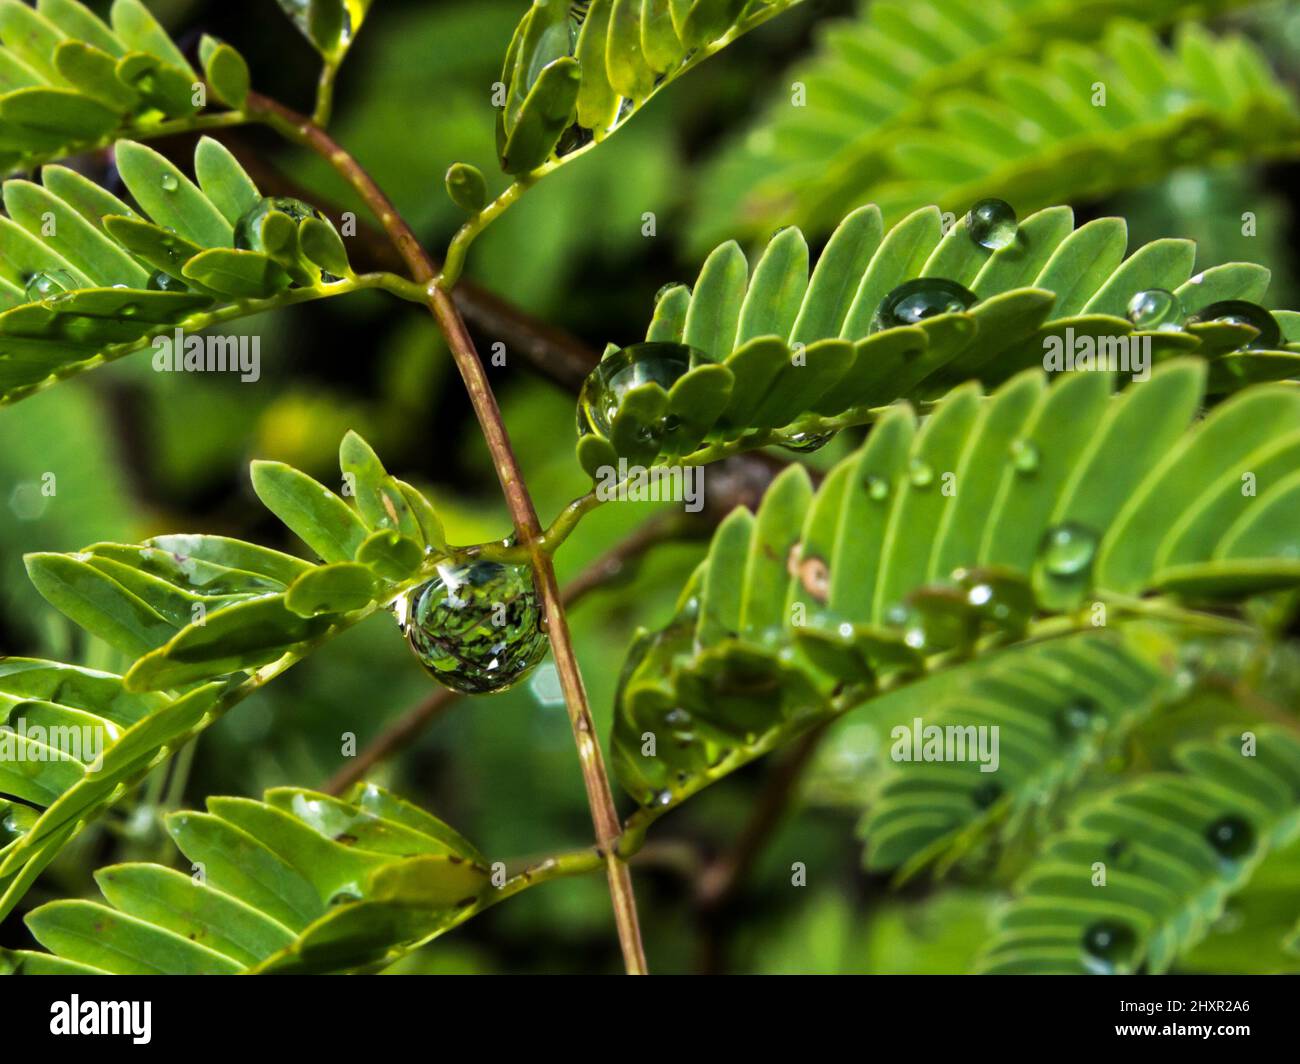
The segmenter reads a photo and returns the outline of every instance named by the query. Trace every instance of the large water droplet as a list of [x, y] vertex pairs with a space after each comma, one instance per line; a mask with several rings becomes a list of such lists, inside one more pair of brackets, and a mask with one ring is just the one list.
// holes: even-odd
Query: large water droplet
[[1089, 925], [1084, 931], [1081, 944], [1085, 954], [1084, 962], [1091, 970], [1107, 974], [1126, 969], [1130, 966], [1137, 943], [1137, 936], [1129, 925], [1116, 921], [1102, 920]]
[[832, 440], [836, 434], [835, 430], [821, 433], [807, 432], [798, 432], [786, 437], [780, 444], [781, 448], [798, 453], [810, 453], [819, 450]]
[[943, 278], [919, 278], [905, 283], [895, 288], [883, 299], [872, 320], [871, 331], [876, 332], [894, 327], [909, 326], [938, 315], [963, 311], [978, 302], [978, 297], [957, 283]]
[[890, 493], [890, 484], [886, 478], [875, 474], [870, 474], [865, 479], [865, 485], [868, 496], [871, 500], [878, 502], [886, 500]]
[[1130, 301], [1127, 308], [1127, 318], [1137, 329], [1147, 331], [1177, 328], [1181, 321], [1183, 314], [1181, 302], [1175, 294], [1165, 289], [1155, 288], [1137, 292]]
[[273, 212], [286, 215], [296, 223], [311, 218], [325, 219], [317, 209], [298, 199], [283, 197], [265, 197], [241, 216], [236, 223], [234, 231], [235, 248], [246, 250], [265, 251], [262, 236], [262, 226], [267, 215]]
[[1039, 556], [1048, 573], [1057, 577], [1074, 577], [1086, 572], [1091, 564], [1096, 552], [1098, 541], [1096, 533], [1085, 526], [1074, 522], [1067, 522], [1050, 528], [1045, 532], [1039, 551]]
[[[609, 437], [614, 419], [625, 396], [636, 387], [653, 382], [667, 390], [691, 368], [713, 361], [701, 352], [686, 345], [666, 342], [648, 342], [628, 346], [605, 357], [586, 379], [580, 393], [577, 414], [578, 436], [593, 434]], [[644, 426], [650, 436], [671, 430], [662, 422], [659, 426]]]
[[164, 173], [160, 180], [160, 184], [164, 191], [169, 192], [174, 192], [178, 190], [179, 186], [179, 182], [176, 176], [170, 173]]
[[438, 566], [438, 576], [410, 592], [405, 607], [404, 632], [419, 661], [441, 684], [470, 694], [503, 691], [523, 679], [544, 657], [548, 642], [541, 623], [541, 610], [530, 567], [479, 560], [463, 564], [449, 561]]
[[1258, 330], [1259, 335], [1244, 346], [1250, 349], [1276, 350], [1281, 344], [1281, 330], [1277, 321], [1269, 311], [1259, 305], [1243, 300], [1227, 300], [1211, 304], [1198, 311], [1187, 319], [1188, 323], [1205, 322], [1220, 322], [1250, 326]]
[[66, 271], [54, 269], [33, 273], [28, 279], [25, 286], [25, 295], [28, 302], [49, 302], [78, 287], [75, 279]]
[[1234, 860], [1244, 857], [1255, 847], [1255, 833], [1253, 827], [1245, 818], [1234, 814], [1228, 814], [1215, 821], [1206, 829], [1205, 836], [1210, 845], [1223, 857]]
[[1008, 246], [1015, 241], [1018, 231], [1018, 221], [1014, 210], [1011, 205], [1000, 199], [990, 198], [979, 201], [972, 206], [966, 217], [967, 229], [972, 241], [990, 250], [996, 250]]

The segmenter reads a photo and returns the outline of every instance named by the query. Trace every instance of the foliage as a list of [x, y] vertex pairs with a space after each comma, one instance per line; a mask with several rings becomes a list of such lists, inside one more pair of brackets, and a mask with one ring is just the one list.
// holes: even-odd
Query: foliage
[[[387, 30], [369, 0], [280, 0], [289, 19], [248, 40], [249, 61], [213, 36], [179, 46], [137, 0], [115, 0], [105, 22], [75, 0], [0, 0], [0, 162], [8, 171], [0, 229], [0, 406], [23, 440], [0, 450], [3, 562], [21, 548], [32, 586], [61, 617], [6, 587], [0, 666], [0, 918], [18, 946], [0, 951], [0, 971], [30, 973], [362, 972], [570, 965], [608, 953], [604, 868], [628, 971], [643, 970], [628, 861], [687, 869], [687, 893], [642, 900], [655, 968], [685, 968], [714, 921], [681, 919], [688, 893], [701, 908], [764, 892], [749, 927], [723, 935], [753, 970], [1296, 971], [1297, 746], [1300, 313], [1272, 310], [1281, 337], [1267, 350], [1254, 326], [1193, 316], [1226, 300], [1294, 304], [1281, 196], [1263, 200], [1259, 245], [1219, 237], [1197, 254], [1173, 170], [1294, 155], [1300, 137], [1284, 59], [1208, 22], [1238, 2], [878, 0], [828, 31], [795, 79], [808, 107], [779, 104], [704, 170], [697, 189], [680, 172], [711, 149], [727, 104], [755, 94], [817, 11], [791, 0], [550, 0], [394, 9]], [[506, 565], [529, 600], [511, 622], [556, 657], [487, 708], [477, 698], [416, 744], [411, 720], [449, 712], [444, 692], [388, 727], [425, 686], [391, 620], [435, 576]], [[579, 400], [578, 464], [554, 440], [573, 402], [500, 370], [582, 347], [500, 297], [589, 335], [621, 336], [675, 253], [720, 239], [693, 284], [660, 289], [645, 340], [694, 352], [678, 378], [598, 395], [625, 353], [613, 344]], [[142, 348], [236, 321], [256, 337], [290, 339], [262, 391], [150, 373], [145, 358], [52, 390], [52, 384]], [[690, 519], [580, 493], [617, 465], [712, 466], [706, 513]], [[310, 118], [250, 88], [250, 66], [275, 81], [282, 32], [321, 68]], [[1152, 375], [1043, 371], [1047, 348], [1082, 341], [1099, 351], [1149, 343]], [[774, 800], [737, 769], [789, 743], [770, 779], [834, 809], [770, 832]], [[884, 311], [901, 284], [969, 288], [969, 305], [900, 325]], [[285, 785], [330, 772], [381, 731], [407, 753], [354, 784]], [[957, 215], [985, 195], [1009, 199], [1022, 216], [1013, 241], [992, 249]], [[298, 313], [287, 308], [368, 288], [429, 309], [440, 332], [393, 326], [375, 295]], [[1131, 300], [1167, 288], [1183, 310], [1176, 329], [1134, 325]], [[576, 739], [597, 846], [564, 850], [581, 811], [565, 723]], [[963, 737], [981, 757], [899, 755], [923, 730]], [[253, 452], [252, 490], [283, 528], [255, 515], [221, 473]], [[791, 903], [785, 867], [814, 859], [837, 873]], [[1068, 207], [1148, 183], [1125, 218]], [[518, 893], [482, 936], [423, 945]], [[1261, 178], [1240, 167], [1214, 179], [1254, 210]], [[637, 808], [619, 825], [596, 734]], [[669, 810], [687, 857], [642, 846]], [[296, 150], [274, 166], [244, 125], [262, 125]], [[357, 65], [340, 126], [328, 131], [343, 60]], [[844, 859], [845, 814], [857, 818], [865, 877]], [[375, 225], [335, 230], [324, 210], [367, 209]], [[593, 600], [566, 618], [554, 569]], [[784, 223], [752, 259], [732, 239]], [[326, 487], [323, 454], [339, 439], [340, 489]], [[476, 845], [394, 789], [467, 824]], [[439, 260], [422, 250], [430, 229], [450, 241]], [[434, 357], [449, 350], [471, 401]], [[507, 863], [487, 854], [540, 851], [551, 856]]]

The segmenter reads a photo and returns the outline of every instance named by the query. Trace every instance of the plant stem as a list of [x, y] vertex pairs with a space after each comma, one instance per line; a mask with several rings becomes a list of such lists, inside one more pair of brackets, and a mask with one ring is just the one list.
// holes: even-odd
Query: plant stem
[[251, 92], [247, 103], [248, 112], [324, 158], [349, 183], [375, 215], [411, 271], [413, 280], [428, 287], [427, 305], [444, 334], [484, 434], [521, 545], [528, 549], [544, 609], [545, 621], [575, 739], [599, 848], [604, 858], [625, 965], [629, 974], [645, 974], [646, 966], [629, 869], [615, 852], [621, 828], [560, 596], [551, 557], [542, 549], [540, 524], [513, 450], [497, 403], [472, 340], [449, 293], [435, 282], [435, 265], [396, 208], [360, 164], [316, 124], [275, 101]]

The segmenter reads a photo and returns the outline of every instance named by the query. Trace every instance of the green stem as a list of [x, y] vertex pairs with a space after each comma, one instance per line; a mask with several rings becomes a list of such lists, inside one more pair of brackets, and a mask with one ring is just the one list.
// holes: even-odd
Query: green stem
[[334, 88], [339, 68], [338, 61], [326, 59], [322, 68], [318, 83], [315, 108], [313, 114], [313, 122], [322, 128], [328, 127], [332, 114]]

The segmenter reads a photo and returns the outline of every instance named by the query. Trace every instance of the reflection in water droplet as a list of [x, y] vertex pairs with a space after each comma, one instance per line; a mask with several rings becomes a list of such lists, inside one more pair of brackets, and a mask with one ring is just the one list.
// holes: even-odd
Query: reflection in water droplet
[[919, 322], [938, 315], [963, 311], [978, 303], [978, 297], [955, 282], [941, 278], [922, 278], [906, 282], [897, 287], [884, 297], [872, 320], [871, 333], [895, 327], [915, 325]]
[[1090, 969], [1103, 975], [1129, 969], [1137, 942], [1136, 933], [1127, 925], [1118, 921], [1102, 920], [1089, 925], [1084, 931], [1081, 944], [1084, 952], [1084, 964]]
[[161, 177], [160, 184], [164, 191], [171, 192], [175, 192], [179, 187], [179, 182], [176, 176], [170, 173], [166, 173]]
[[909, 479], [912, 485], [918, 488], [925, 488], [932, 484], [934, 479], [934, 472], [932, 467], [919, 458], [913, 458], [909, 465]]
[[147, 289], [152, 291], [189, 292], [188, 286], [173, 276], [161, 270], [155, 270], [150, 276], [146, 285]]
[[1180, 324], [1183, 314], [1181, 303], [1176, 294], [1164, 289], [1157, 288], [1137, 292], [1127, 306], [1127, 318], [1137, 328], [1141, 330], [1176, 329]]
[[545, 656], [547, 645], [538, 597], [529, 566], [480, 561], [461, 564], [449, 561], [438, 566], [438, 576], [417, 588], [397, 604], [397, 617], [418, 660], [441, 684], [466, 693], [487, 693], [505, 690], [524, 678]]
[[1248, 820], [1238, 815], [1230, 814], [1222, 817], [1212, 823], [1206, 830], [1205, 835], [1206, 839], [1222, 857], [1234, 860], [1244, 857], [1255, 847], [1255, 832]]
[[866, 477], [865, 484], [869, 499], [879, 502], [886, 500], [891, 492], [889, 482], [886, 478], [872, 474]]
[[50, 302], [77, 287], [77, 281], [66, 271], [57, 269], [35, 272], [28, 278], [25, 287], [25, 295], [28, 302]]
[[1259, 334], [1244, 346], [1249, 349], [1276, 350], [1282, 342], [1280, 326], [1272, 314], [1261, 306], [1244, 300], [1227, 300], [1208, 305], [1187, 319], [1188, 324], [1206, 322], [1222, 322], [1230, 324], [1245, 325], [1255, 328]]
[[1056, 577], [1065, 578], [1074, 577], [1086, 572], [1090, 567], [1098, 545], [1097, 534], [1088, 528], [1073, 521], [1050, 527], [1045, 533], [1039, 551], [1039, 557], [1048, 573]]
[[966, 217], [967, 229], [972, 241], [990, 250], [996, 250], [1008, 246], [1015, 241], [1018, 231], [1018, 221], [1014, 210], [1011, 205], [1000, 199], [991, 198], [982, 200], [972, 206]]
[[[713, 361], [700, 351], [682, 344], [659, 342], [648, 342], [628, 346], [605, 357], [585, 380], [579, 397], [577, 420], [579, 438], [592, 434], [608, 438], [616, 415], [626, 395], [639, 386], [653, 382], [668, 391], [688, 370]], [[647, 443], [671, 430], [665, 417], [655, 425], [642, 425], [638, 430], [643, 441]]]
[[798, 453], [810, 453], [819, 450], [832, 440], [836, 434], [835, 430], [821, 433], [803, 432], [794, 433], [783, 440], [780, 445], [784, 449]]

